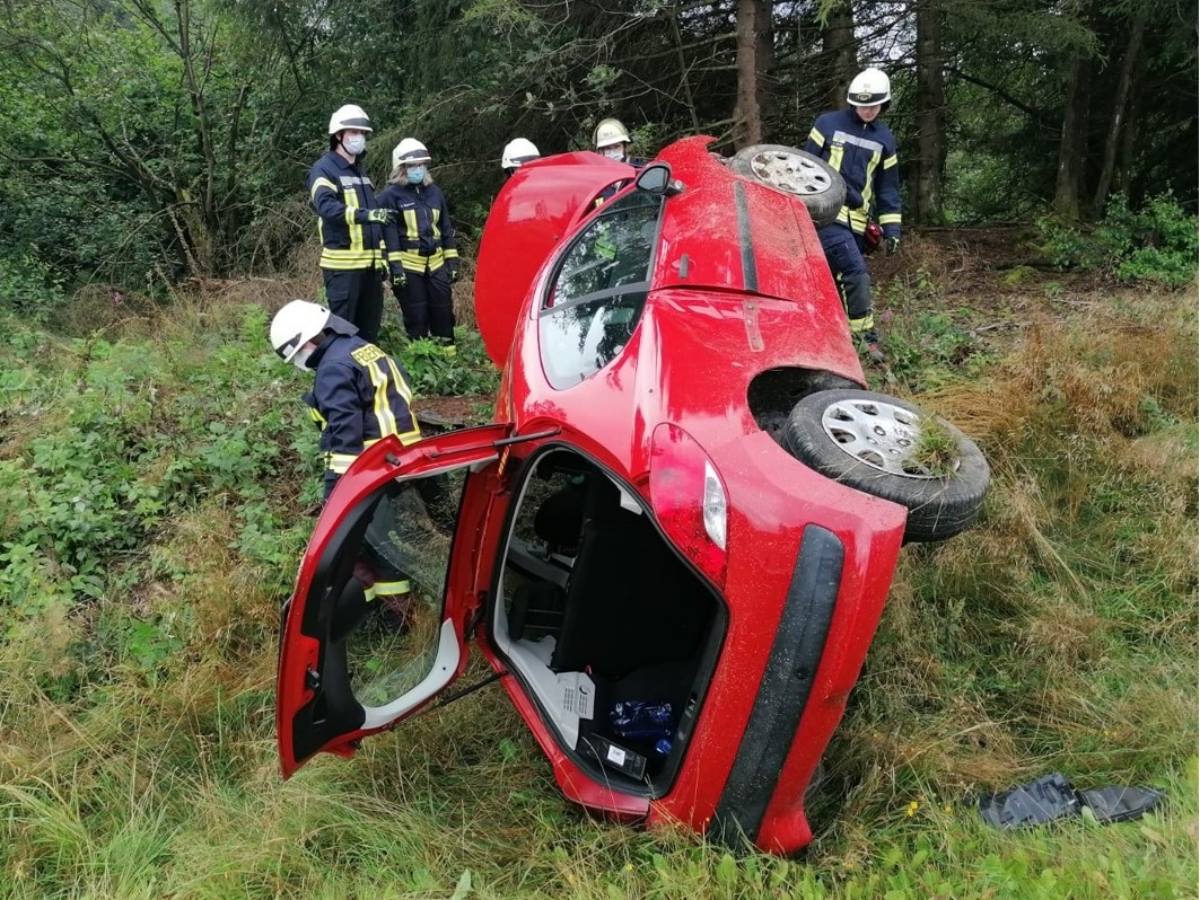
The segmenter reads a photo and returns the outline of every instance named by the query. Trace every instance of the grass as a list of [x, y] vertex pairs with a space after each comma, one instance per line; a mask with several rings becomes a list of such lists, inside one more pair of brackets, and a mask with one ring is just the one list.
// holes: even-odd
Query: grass
[[[1197, 365], [1194, 297], [1124, 291], [1099, 304], [1061, 304], [1030, 285], [1020, 330], [995, 329], [1005, 342], [952, 353], [959, 328], [939, 314], [946, 296], [926, 273], [902, 323], [912, 347], [942, 347], [881, 389], [909, 394], [978, 441], [995, 475], [979, 526], [944, 544], [907, 547], [863, 675], [825, 762], [829, 781], [811, 805], [817, 840], [799, 860], [735, 854], [688, 833], [639, 831], [586, 817], [561, 797], [546, 762], [499, 687], [493, 685], [366, 743], [354, 761], [320, 758], [288, 783], [279, 779], [274, 745], [273, 688], [278, 612], [308, 531], [314, 444], [297, 400], [303, 379], [273, 359], [264, 341], [265, 313], [243, 303], [181, 305], [73, 342], [6, 321], [0, 346], [0, 609], [0, 736], [0, 900], [59, 898], [588, 898], [1173, 898], [1197, 893]], [[1167, 792], [1164, 810], [1137, 822], [1102, 826], [1079, 819], [1010, 834], [989, 829], [976, 812], [977, 797], [1059, 770], [1081, 788], [1141, 783]]]

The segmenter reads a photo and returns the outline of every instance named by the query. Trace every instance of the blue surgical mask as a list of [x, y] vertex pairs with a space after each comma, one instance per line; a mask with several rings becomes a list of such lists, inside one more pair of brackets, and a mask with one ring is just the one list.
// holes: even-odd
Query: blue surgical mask
[[407, 179], [410, 184], [421, 184], [425, 178], [427, 172], [426, 167], [422, 166], [408, 167], [407, 174]]
[[353, 156], [357, 156], [363, 153], [366, 147], [366, 139], [364, 135], [352, 135], [345, 138], [343, 142], [343, 146], [347, 153]]

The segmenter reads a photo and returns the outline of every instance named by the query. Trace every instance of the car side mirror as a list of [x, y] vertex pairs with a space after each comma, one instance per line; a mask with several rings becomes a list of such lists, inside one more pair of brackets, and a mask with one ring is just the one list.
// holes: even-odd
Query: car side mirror
[[677, 180], [672, 180], [670, 166], [665, 163], [653, 163], [643, 168], [636, 178], [635, 183], [637, 189], [649, 193], [657, 195], [673, 196], [682, 192], [684, 188], [683, 183]]

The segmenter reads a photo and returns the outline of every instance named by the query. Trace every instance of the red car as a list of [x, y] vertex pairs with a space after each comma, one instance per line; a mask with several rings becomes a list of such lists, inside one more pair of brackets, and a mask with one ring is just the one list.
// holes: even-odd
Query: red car
[[[437, 434], [407, 448], [391, 437], [367, 449], [341, 480], [320, 516], [285, 611], [278, 676], [277, 732], [285, 778], [321, 751], [350, 757], [361, 740], [424, 708], [466, 670], [470, 645], [487, 660], [549, 760], [562, 791], [572, 801], [626, 822], [678, 822], [730, 844], [747, 840], [765, 851], [792, 854], [811, 840], [804, 798], [873, 638], [902, 543], [948, 538], [974, 521], [988, 484], [988, 468], [978, 449], [957, 430], [902, 401], [863, 390], [864, 376], [814, 228], [842, 206], [841, 179], [819, 161], [789, 148], [757, 147], [723, 160], [699, 136], [674, 143], [641, 171], [584, 151], [524, 164], [498, 195], [482, 236], [476, 279], [476, 314], [485, 345], [503, 374], [492, 425]], [[404, 609], [367, 602], [354, 567], [374, 553], [407, 573], [415, 589]], [[624, 184], [610, 200], [596, 202], [615, 182]]]

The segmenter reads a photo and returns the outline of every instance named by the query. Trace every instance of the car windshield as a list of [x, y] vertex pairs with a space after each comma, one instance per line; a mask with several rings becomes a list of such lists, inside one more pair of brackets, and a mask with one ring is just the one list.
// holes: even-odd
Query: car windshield
[[565, 389], [584, 380], [614, 360], [627, 343], [641, 315], [649, 287], [663, 198], [636, 190], [612, 202], [582, 231], [565, 255], [547, 292], [540, 315], [539, 332], [541, 357], [548, 381], [556, 388]]

